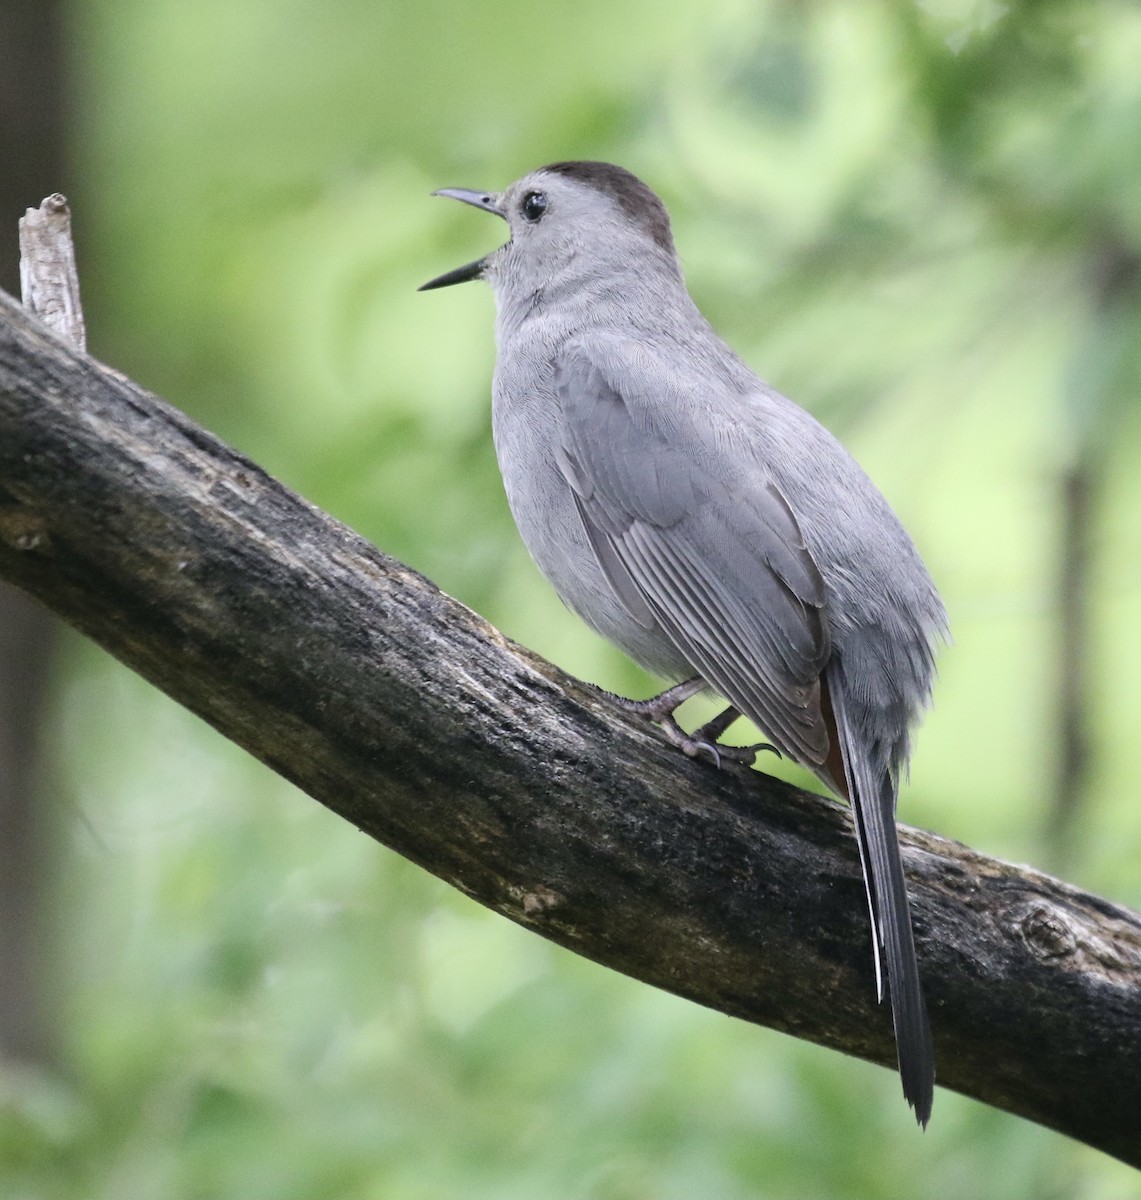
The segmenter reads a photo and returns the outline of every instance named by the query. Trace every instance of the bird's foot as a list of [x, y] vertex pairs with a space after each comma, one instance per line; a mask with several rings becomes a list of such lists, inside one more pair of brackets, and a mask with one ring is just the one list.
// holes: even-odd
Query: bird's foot
[[689, 740], [701, 750], [713, 752], [715, 765], [720, 767], [722, 759], [748, 766], [754, 765], [757, 755], [762, 752], [770, 752], [780, 757], [781, 753], [776, 746], [764, 742], [746, 746], [721, 745], [720, 739], [727, 730], [741, 715], [738, 709], [731, 706], [689, 736]]
[[719, 770], [726, 761], [750, 767], [754, 764], [758, 753], [764, 749], [779, 754], [779, 750], [770, 744], [762, 743], [749, 746], [739, 746], [720, 744], [716, 738], [705, 736], [708, 726], [704, 726], [690, 734], [686, 734], [671, 715], [658, 722], [668, 741], [689, 757], [705, 759]]
[[659, 725], [668, 741], [689, 757], [702, 758], [718, 768], [726, 761], [748, 766], [754, 765], [758, 753], [768, 751], [780, 756], [780, 749], [768, 743], [760, 743], [749, 746], [722, 745], [719, 739], [741, 714], [731, 706], [691, 734], [687, 734], [678, 724], [673, 714], [680, 705], [704, 689], [706, 685], [699, 677], [673, 686], [657, 696], [644, 700], [633, 700], [610, 693], [605, 693], [626, 711], [646, 718]]

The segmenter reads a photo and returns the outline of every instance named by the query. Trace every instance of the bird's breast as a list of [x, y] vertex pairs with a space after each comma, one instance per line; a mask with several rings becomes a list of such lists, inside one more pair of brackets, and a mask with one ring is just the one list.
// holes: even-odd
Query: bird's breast
[[508, 356], [500, 355], [494, 378], [492, 418], [494, 444], [510, 510], [530, 555], [566, 605], [595, 630], [651, 672], [667, 678], [679, 678], [692, 671], [658, 628], [647, 629], [626, 610], [603, 572], [582, 523], [571, 486], [561, 470], [557, 451], [562, 439], [562, 420], [550, 357], [516, 350]]

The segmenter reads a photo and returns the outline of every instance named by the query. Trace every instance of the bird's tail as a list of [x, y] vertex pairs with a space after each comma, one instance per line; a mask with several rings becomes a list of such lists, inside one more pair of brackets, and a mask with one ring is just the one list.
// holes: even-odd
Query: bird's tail
[[877, 987], [882, 1003], [885, 977], [892, 1011], [899, 1068], [904, 1094], [920, 1125], [926, 1127], [932, 1109], [934, 1081], [934, 1055], [926, 1007], [920, 983], [896, 826], [897, 783], [887, 759], [871, 754], [852, 726], [846, 709], [845, 685], [836, 662], [828, 669], [827, 688], [843, 763], [843, 780], [853, 812], [872, 925]]

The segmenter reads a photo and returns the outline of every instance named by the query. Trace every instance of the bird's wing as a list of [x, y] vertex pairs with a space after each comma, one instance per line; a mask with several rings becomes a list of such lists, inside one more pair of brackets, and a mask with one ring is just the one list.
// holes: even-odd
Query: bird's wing
[[[709, 685], [757, 723], [783, 752], [815, 770], [824, 764], [830, 745], [820, 706], [820, 678], [829, 656], [824, 583], [786, 500], [757, 463], [748, 471], [734, 470], [718, 447], [718, 430], [686, 424], [685, 405], [672, 406], [665, 388], [678, 386], [662, 376], [662, 395], [649, 395], [652, 381], [624, 390], [617, 385], [611, 357], [606, 371], [587, 349], [572, 346], [555, 365], [555, 383], [561, 404], [560, 466], [573, 491], [581, 518], [607, 578], [636, 620], [653, 619]], [[711, 404], [710, 421], [725, 420]]]

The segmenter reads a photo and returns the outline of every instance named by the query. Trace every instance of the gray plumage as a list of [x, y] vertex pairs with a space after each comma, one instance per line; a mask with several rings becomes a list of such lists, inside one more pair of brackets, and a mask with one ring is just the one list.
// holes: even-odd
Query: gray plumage
[[533, 558], [569, 607], [648, 670], [674, 680], [698, 677], [758, 725], [778, 747], [852, 802], [873, 930], [877, 985], [890, 995], [904, 1092], [923, 1125], [931, 1112], [934, 1070], [930, 1033], [918, 975], [895, 824], [898, 781], [908, 762], [910, 726], [928, 698], [933, 674], [933, 645], [946, 628], [945, 612], [917, 551], [882, 495], [839, 443], [809, 414], [762, 382], [714, 333], [685, 290], [664, 205], [630, 173], [608, 164], [568, 162], [544, 166], [496, 195], [453, 189], [442, 192], [505, 218], [512, 240], [489, 256], [431, 282], [429, 288], [484, 277], [496, 292], [498, 349], [493, 402], [493, 435], [512, 513]]

